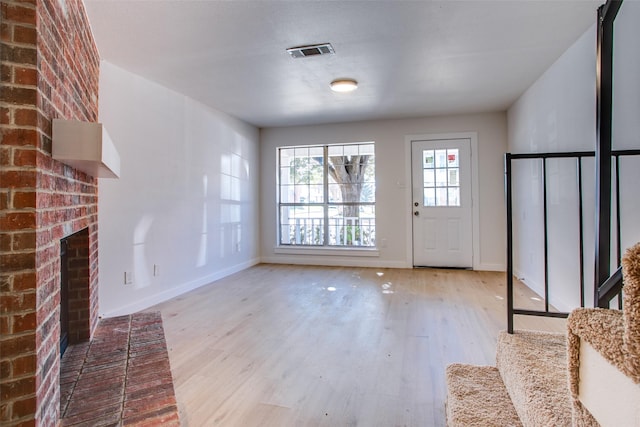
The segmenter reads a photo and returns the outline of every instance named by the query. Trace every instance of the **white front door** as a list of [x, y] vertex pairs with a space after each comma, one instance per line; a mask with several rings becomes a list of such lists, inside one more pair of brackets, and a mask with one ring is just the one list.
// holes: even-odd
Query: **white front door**
[[472, 268], [473, 264], [472, 223], [471, 147], [471, 139], [452, 139], [450, 140], [416, 140], [411, 143], [412, 153], [413, 266]]

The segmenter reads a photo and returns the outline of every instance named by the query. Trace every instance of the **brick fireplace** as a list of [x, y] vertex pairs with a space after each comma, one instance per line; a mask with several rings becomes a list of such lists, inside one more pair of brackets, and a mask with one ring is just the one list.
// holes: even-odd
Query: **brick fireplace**
[[75, 291], [84, 301], [77, 311], [86, 313], [81, 323], [82, 335], [86, 340], [95, 328], [98, 320], [98, 254], [97, 179], [52, 159], [51, 123], [54, 117], [94, 122], [98, 119], [99, 59], [82, 0], [0, 0], [2, 18], [0, 31], [1, 41], [0, 71], [2, 82], [0, 93], [0, 124], [2, 128], [0, 151], [0, 423], [4, 426], [30, 425], [54, 426], [59, 422], [60, 390], [60, 240], [79, 232], [86, 233], [86, 276]]

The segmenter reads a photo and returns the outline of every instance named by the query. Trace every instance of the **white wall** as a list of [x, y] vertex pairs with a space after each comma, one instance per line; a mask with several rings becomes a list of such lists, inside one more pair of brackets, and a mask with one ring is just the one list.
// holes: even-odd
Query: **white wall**
[[[577, 151], [594, 151], [596, 146], [596, 28], [594, 24], [510, 107], [507, 114], [509, 151], [513, 153]], [[579, 225], [578, 221], [577, 166], [575, 160], [548, 160], [547, 168], [550, 303], [565, 311], [579, 306]], [[519, 160], [514, 163], [514, 273], [542, 295], [544, 283], [543, 242], [542, 167], [540, 161]], [[640, 148], [639, 140], [640, 92], [640, 61], [636, 41], [640, 36], [636, 23], [640, 18], [640, 3], [625, 2], [616, 21], [616, 62], [614, 111], [614, 149]], [[640, 240], [640, 227], [636, 218], [640, 203], [637, 182], [640, 182], [640, 158], [621, 160], [622, 248]], [[593, 305], [595, 206], [595, 164], [593, 158], [583, 160], [584, 251], [585, 257], [586, 305]]]
[[[101, 315], [108, 316], [129, 313], [152, 305], [252, 265], [259, 261], [258, 244], [258, 129], [179, 94], [103, 61], [101, 67], [99, 117], [108, 131], [121, 157], [121, 179], [100, 179], [99, 184], [99, 301]], [[124, 284], [125, 270], [133, 274], [133, 284]], [[154, 265], [158, 266], [158, 274], [154, 276]]]
[[[640, 149], [640, 50], [637, 42], [640, 38], [640, 1], [625, 1], [622, 5], [614, 24], [614, 37], [615, 41], [614, 56], [614, 84], [612, 146], [613, 150]], [[623, 250], [640, 241], [640, 221], [638, 220], [640, 208], [640, 156], [634, 157], [621, 157], [620, 162], [620, 188], [621, 246]]]
[[[505, 270], [505, 227], [503, 169], [503, 156], [507, 146], [506, 113], [489, 113], [466, 115], [350, 123], [295, 127], [262, 129], [261, 134], [261, 252], [263, 261], [277, 263], [297, 263], [411, 268], [412, 263], [410, 227], [411, 221], [410, 169], [408, 147], [405, 142], [406, 135], [477, 132], [478, 138], [479, 173], [480, 259], [473, 262], [477, 269]], [[378, 245], [378, 256], [373, 257], [318, 255], [293, 255], [276, 251], [277, 222], [276, 217], [276, 148], [281, 146], [315, 144], [357, 142], [376, 141], [376, 234]], [[386, 247], [380, 245], [381, 239], [386, 239]]]
[[[571, 151], [589, 151], [595, 149], [595, 61], [596, 33], [594, 25], [567, 50], [508, 110], [509, 151], [513, 153], [533, 153]], [[565, 309], [579, 305], [578, 207], [575, 160], [553, 160], [547, 162], [549, 242], [549, 279], [552, 291], [549, 302]], [[537, 160], [518, 160], [513, 163], [514, 227], [514, 273], [542, 296], [544, 291], [544, 264], [542, 163]], [[594, 162], [591, 158], [583, 163], [585, 193], [583, 198], [584, 208], [585, 253], [593, 253], [594, 209], [593, 183], [594, 179]], [[585, 272], [586, 277], [593, 277], [593, 261], [587, 257]]]
[[614, 52], [614, 78], [613, 133], [613, 149], [640, 149], [640, 50], [637, 42], [640, 35], [640, 29], [637, 24], [640, 20], [640, 1], [624, 1], [615, 21], [614, 30], [615, 47]]

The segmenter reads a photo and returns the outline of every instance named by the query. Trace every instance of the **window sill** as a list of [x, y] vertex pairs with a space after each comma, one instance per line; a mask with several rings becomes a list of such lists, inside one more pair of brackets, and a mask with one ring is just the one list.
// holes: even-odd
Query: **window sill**
[[379, 257], [379, 251], [376, 247], [370, 248], [366, 248], [324, 247], [285, 246], [276, 246], [274, 249], [274, 253], [278, 254], [297, 255], [310, 255], [333, 256], [343, 256], [366, 257]]

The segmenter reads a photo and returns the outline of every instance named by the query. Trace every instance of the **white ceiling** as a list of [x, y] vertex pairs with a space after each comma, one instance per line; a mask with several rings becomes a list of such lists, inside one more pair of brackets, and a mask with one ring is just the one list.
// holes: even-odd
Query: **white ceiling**
[[[505, 110], [528, 87], [595, 21], [597, 8], [601, 1], [584, 0], [438, 1], [185, 1], [136, 1], [84, 0], [101, 58], [259, 127], [267, 127]], [[289, 46], [331, 42], [336, 55], [292, 59], [285, 50]], [[329, 83], [340, 76], [357, 79], [360, 87], [352, 94], [337, 94], [329, 91]]]

